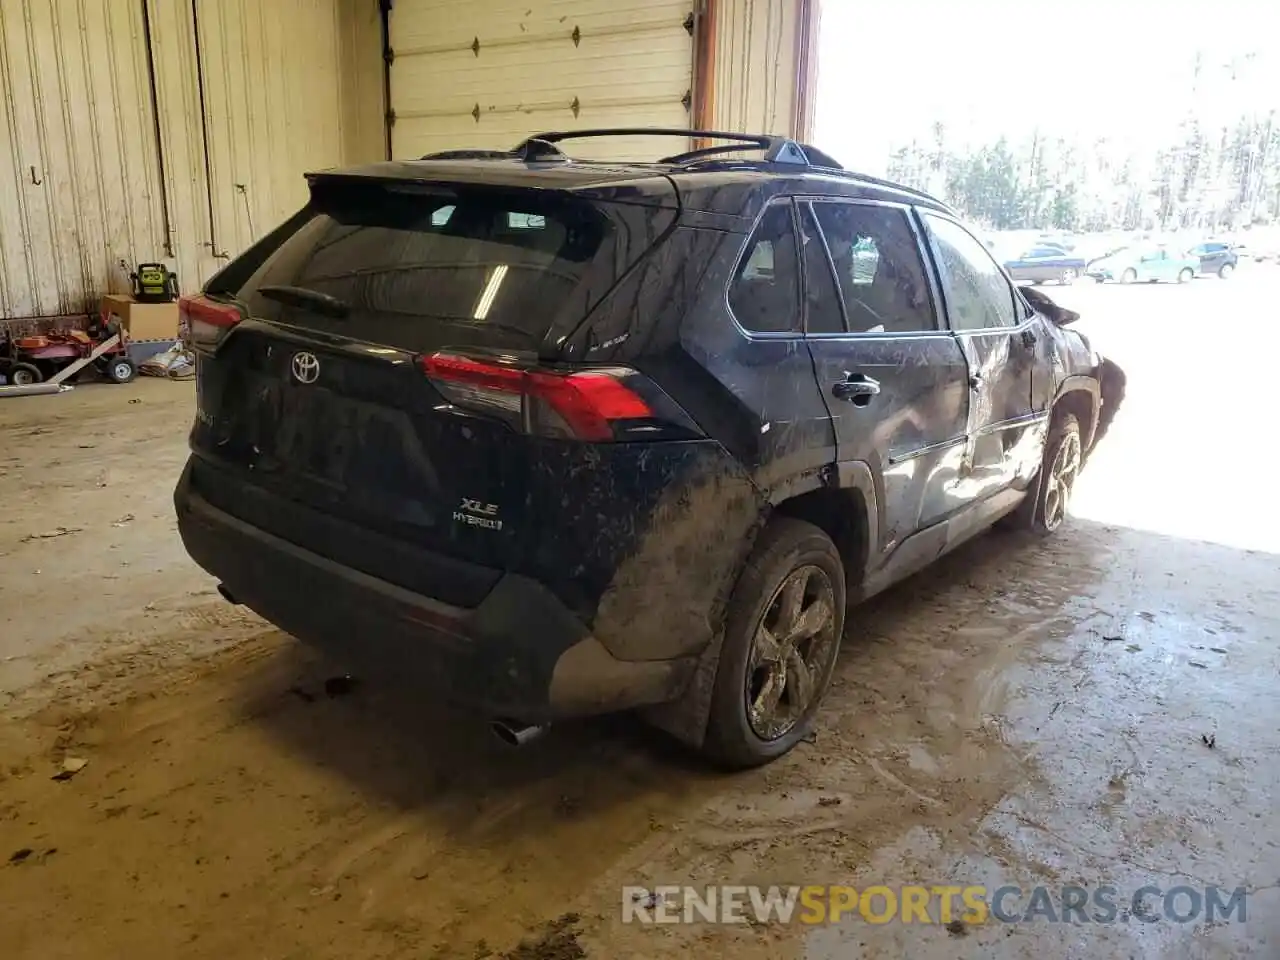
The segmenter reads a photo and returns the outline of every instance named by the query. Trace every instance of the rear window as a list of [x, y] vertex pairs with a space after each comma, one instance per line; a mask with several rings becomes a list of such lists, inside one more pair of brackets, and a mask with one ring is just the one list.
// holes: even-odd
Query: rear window
[[[423, 352], [458, 343], [527, 349], [536, 347], [584, 278], [611, 230], [610, 220], [588, 202], [517, 192], [474, 191], [432, 195], [362, 186], [328, 191], [313, 197], [313, 215], [260, 266], [238, 293], [254, 317]], [[333, 297], [345, 306], [345, 315], [309, 307], [305, 297], [279, 298], [261, 290], [274, 285]]]

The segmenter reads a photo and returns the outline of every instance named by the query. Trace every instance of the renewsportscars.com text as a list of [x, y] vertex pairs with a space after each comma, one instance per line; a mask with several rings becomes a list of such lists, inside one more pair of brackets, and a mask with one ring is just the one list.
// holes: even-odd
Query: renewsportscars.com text
[[777, 923], [823, 924], [858, 918], [868, 923], [939, 924], [1031, 923], [1035, 922], [1085, 924], [1246, 921], [1248, 895], [1244, 888], [1145, 885], [1127, 893], [1112, 885], [1035, 887], [942, 884], [856, 887], [844, 885], [773, 886], [765, 887], [747, 885], [623, 887], [622, 922], [649, 924], [710, 923]]

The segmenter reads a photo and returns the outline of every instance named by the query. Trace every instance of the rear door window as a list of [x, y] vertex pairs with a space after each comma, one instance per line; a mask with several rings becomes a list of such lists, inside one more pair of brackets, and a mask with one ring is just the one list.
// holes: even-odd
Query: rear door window
[[[435, 195], [364, 188], [335, 190], [313, 197], [314, 215], [265, 261], [238, 293], [256, 317], [421, 352], [457, 342], [534, 349], [589, 274], [593, 260], [611, 234], [611, 222], [589, 202], [541, 198], [529, 191], [504, 193], [480, 191]], [[347, 311], [311, 310], [303, 297], [273, 295], [271, 287], [291, 287], [337, 299]]]
[[936, 320], [917, 240], [904, 210], [892, 206], [831, 201], [814, 201], [812, 207], [825, 237], [842, 293], [850, 331], [857, 333], [909, 333], [936, 330]]

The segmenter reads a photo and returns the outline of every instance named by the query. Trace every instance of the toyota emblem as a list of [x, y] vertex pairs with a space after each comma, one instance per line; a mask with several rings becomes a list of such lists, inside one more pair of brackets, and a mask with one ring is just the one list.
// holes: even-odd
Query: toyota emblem
[[312, 384], [318, 379], [320, 367], [319, 360], [312, 352], [299, 352], [293, 355], [291, 364], [293, 375], [297, 381], [303, 384]]

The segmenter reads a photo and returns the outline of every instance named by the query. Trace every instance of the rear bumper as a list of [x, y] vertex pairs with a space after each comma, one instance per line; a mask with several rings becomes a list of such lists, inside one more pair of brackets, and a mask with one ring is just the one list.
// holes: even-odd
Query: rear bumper
[[629, 662], [615, 658], [549, 590], [530, 578], [505, 573], [476, 608], [454, 607], [337, 563], [259, 529], [209, 504], [191, 487], [189, 464], [174, 492], [179, 531], [189, 555], [237, 600], [280, 628], [358, 671], [402, 679], [437, 690], [441, 697], [492, 715], [537, 723], [568, 716], [598, 714], [664, 702], [678, 697], [692, 675], [696, 658]]

